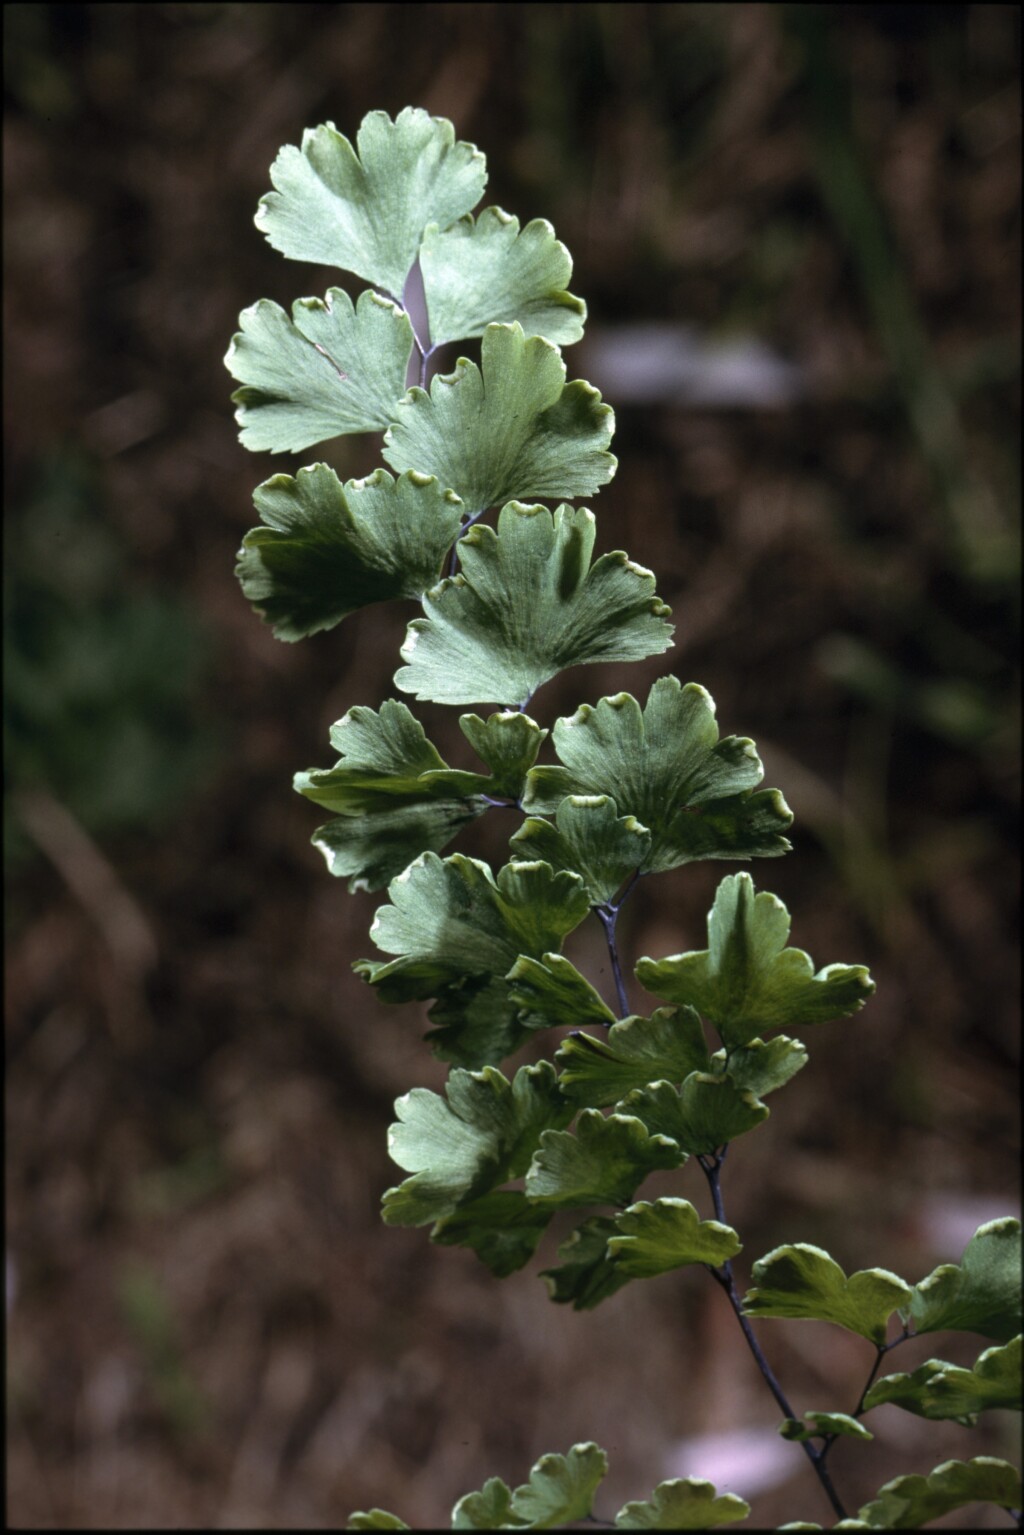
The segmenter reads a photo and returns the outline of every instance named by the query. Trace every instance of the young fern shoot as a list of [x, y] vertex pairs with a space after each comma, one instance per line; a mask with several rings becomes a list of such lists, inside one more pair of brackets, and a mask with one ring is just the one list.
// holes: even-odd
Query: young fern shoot
[[[673, 632], [653, 574], [619, 550], [594, 559], [595, 515], [586, 505], [614, 475], [612, 410], [589, 383], [571, 378], [562, 352], [582, 337], [587, 307], [570, 290], [572, 260], [549, 223], [478, 206], [486, 183], [485, 157], [445, 120], [408, 107], [395, 118], [372, 111], [351, 142], [328, 123], [279, 151], [255, 223], [284, 257], [335, 267], [370, 285], [353, 301], [341, 287], [283, 308], [265, 299], [244, 311], [227, 355], [242, 443], [251, 450], [295, 454], [345, 432], [381, 432], [385, 468], [343, 484], [325, 463], [269, 477], [253, 493], [260, 524], [245, 535], [236, 568], [245, 595], [283, 641], [327, 631], [366, 604], [413, 598], [423, 609], [409, 624], [394, 684], [408, 698], [457, 707], [479, 770], [449, 767], [402, 698], [350, 709], [331, 729], [334, 765], [297, 773], [294, 788], [329, 814], [312, 839], [350, 890], [387, 891], [369, 933], [380, 956], [354, 965], [383, 1003], [429, 1002], [431, 1049], [452, 1067], [443, 1095], [416, 1087], [397, 1101], [389, 1152], [407, 1177], [383, 1195], [385, 1223], [428, 1227], [432, 1242], [467, 1247], [500, 1279], [527, 1265], [556, 1213], [569, 1209], [578, 1222], [544, 1273], [553, 1302], [580, 1310], [606, 1303], [625, 1285], [696, 1265], [723, 1291], [762, 1378], [784, 1415], [779, 1433], [801, 1446], [826, 1508], [848, 1529], [912, 1528], [976, 1502], [995, 1504], [1020, 1521], [1021, 1478], [1007, 1462], [983, 1455], [892, 1480], [851, 1519], [828, 1467], [837, 1439], [872, 1440], [863, 1420], [881, 1403], [970, 1427], [988, 1409], [1020, 1408], [1020, 1227], [1009, 1217], [981, 1226], [960, 1258], [913, 1284], [879, 1267], [847, 1275], [824, 1250], [799, 1242], [756, 1259], [745, 1295], [732, 1269], [743, 1243], [728, 1222], [722, 1185], [728, 1147], [768, 1118], [766, 1100], [807, 1064], [806, 1031], [860, 1011], [874, 987], [863, 965], [815, 963], [792, 946], [787, 909], [743, 871], [722, 878], [708, 918], [707, 949], [637, 960], [632, 972], [657, 1006], [634, 1014], [616, 924], [638, 880], [696, 861], [769, 859], [788, 853], [791, 813], [747, 737], [720, 734], [713, 701], [701, 685], [662, 675], [642, 702], [622, 691], [543, 727], [527, 712], [543, 684], [568, 667], [662, 655]], [[496, 1477], [455, 1504], [452, 1527], [541, 1529], [590, 1520], [607, 1458], [593, 1442], [543, 1457], [515, 1491]], [[844, 1328], [865, 1340], [867, 1383], [858, 1401], [830, 1411], [797, 1412], [764, 1357], [752, 1319], [793, 1316]], [[750, 1506], [693, 1470], [614, 1513], [617, 1529], [704, 1528], [745, 1519]], [[980, 1333], [987, 1345], [971, 1369], [932, 1359], [905, 1374], [878, 1375], [884, 1358], [911, 1338], [936, 1330]], [[510, 808], [519, 818], [501, 869], [446, 847], [471, 821]], [[560, 951], [567, 935], [592, 916], [605, 931], [614, 993], [605, 998]], [[707, 1182], [708, 1215], [680, 1195], [637, 1198], [650, 1172], [680, 1172], [693, 1157]], [[429, 363], [439, 345], [480, 339], [480, 359], [431, 378]], [[554, 1055], [506, 1074], [499, 1068], [542, 1031], [555, 1041]], [[418, 262], [429, 330], [418, 336], [401, 298]], [[352, 1515], [350, 1529], [407, 1528], [396, 1516], [377, 1509]], [[414, 354], [420, 384], [405, 388]]]

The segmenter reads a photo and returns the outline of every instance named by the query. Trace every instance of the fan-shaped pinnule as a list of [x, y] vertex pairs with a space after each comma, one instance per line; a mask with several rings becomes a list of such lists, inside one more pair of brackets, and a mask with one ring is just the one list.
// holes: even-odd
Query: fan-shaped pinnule
[[790, 930], [790, 916], [780, 900], [769, 892], [755, 893], [752, 878], [744, 872], [722, 880], [708, 919], [709, 949], [660, 959], [640, 958], [635, 969], [639, 979], [656, 997], [693, 1007], [715, 1026], [729, 1049], [744, 1045], [761, 1033], [786, 1027], [816, 1024], [847, 1016], [861, 1009], [875, 988], [866, 967], [831, 964], [816, 974], [810, 957], [802, 950], [784, 947]]
[[656, 596], [654, 576], [617, 550], [591, 562], [596, 530], [594, 515], [586, 508], [525, 506], [513, 501], [501, 510], [496, 530], [479, 523], [458, 544], [460, 572], [423, 596], [425, 617], [411, 621], [401, 653], [407, 664], [396, 674], [396, 686], [420, 698], [445, 703], [491, 702], [523, 707], [542, 684], [568, 666], [603, 661], [637, 659], [661, 652], [671, 643], [672, 630], [665, 617], [669, 610]]
[[527, 812], [552, 815], [567, 796], [609, 796], [619, 816], [630, 816], [650, 833], [650, 847], [642, 866], [642, 873], [660, 872], [697, 859], [775, 857], [791, 849], [785, 834], [793, 818], [779, 790], [756, 790], [764, 772], [752, 740], [735, 736], [719, 737], [714, 702], [702, 686], [666, 676], [653, 683], [644, 708], [627, 692], [600, 699], [595, 707], [583, 703], [574, 715], [557, 720], [553, 728], [553, 744], [561, 765], [539, 765], [529, 773], [523, 803]]
[[593, 386], [580, 380], [566, 383], [566, 366], [557, 347], [542, 337], [528, 334], [519, 323], [494, 324], [483, 330], [480, 365], [460, 357], [453, 372], [435, 376], [428, 391], [414, 386], [401, 400], [384, 439], [383, 457], [396, 471], [411, 468], [435, 475], [462, 498], [471, 517], [516, 499], [570, 500], [595, 494], [613, 478], [618, 462], [608, 450], [615, 426], [613, 412]]
[[470, 211], [482, 196], [487, 177], [485, 157], [474, 145], [456, 140], [452, 123], [420, 109], [406, 107], [393, 122], [385, 111], [370, 112], [363, 120], [356, 137], [356, 148], [329, 122], [304, 132], [301, 147], [284, 146], [270, 168], [274, 190], [261, 198], [255, 221], [271, 245], [289, 258], [352, 271], [399, 301], [428, 223], [444, 229]]
[[518, 219], [495, 206], [483, 210], [475, 220], [469, 214], [445, 230], [428, 225], [419, 254], [429, 320], [429, 334], [432, 345], [481, 337], [490, 323], [519, 323], [526, 336], [539, 336], [559, 347], [577, 342], [583, 333], [587, 305], [566, 290], [572, 274], [572, 258], [548, 221], [535, 218], [521, 230]]
[[396, 479], [381, 468], [366, 478], [342, 483], [327, 464], [317, 464], [299, 470], [297, 475], [277, 474], [254, 491], [254, 502], [263, 524], [245, 534], [235, 570], [244, 592], [259, 613], [274, 626], [276, 638], [293, 641], [333, 627], [349, 614], [366, 605], [401, 598], [417, 598], [437, 580], [438, 569], [461, 524], [461, 503], [433, 478], [408, 471]]
[[291, 319], [278, 304], [264, 298], [240, 314], [240, 326], [224, 359], [229, 372], [243, 385], [232, 394], [242, 444], [253, 451], [296, 453], [340, 435], [384, 430], [394, 417], [397, 403], [405, 391], [406, 372], [415, 342], [409, 316], [391, 300], [369, 291], [360, 295], [355, 305], [343, 290], [332, 287], [324, 300], [303, 297], [294, 301]]

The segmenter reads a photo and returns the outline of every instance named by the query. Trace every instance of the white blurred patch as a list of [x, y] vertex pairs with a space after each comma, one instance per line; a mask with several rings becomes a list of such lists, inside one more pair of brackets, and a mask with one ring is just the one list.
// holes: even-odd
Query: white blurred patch
[[921, 1229], [921, 1235], [931, 1251], [945, 1255], [945, 1261], [958, 1262], [963, 1251], [981, 1224], [1010, 1215], [1020, 1218], [1018, 1201], [997, 1195], [960, 1195], [948, 1193], [931, 1193], [922, 1197], [915, 1210], [915, 1218]]
[[774, 409], [787, 407], [807, 393], [804, 370], [752, 335], [723, 341], [702, 338], [694, 327], [678, 324], [643, 323], [589, 328], [585, 343], [586, 373], [605, 395], [619, 404], [653, 402], [684, 404], [693, 406]]
[[802, 1459], [793, 1456], [793, 1445], [782, 1440], [774, 1430], [766, 1428], [748, 1428], [698, 1436], [679, 1441], [666, 1458], [662, 1474], [666, 1479], [694, 1476], [711, 1481], [718, 1492], [728, 1491], [748, 1499], [754, 1495], [781, 1484], [802, 1469]]

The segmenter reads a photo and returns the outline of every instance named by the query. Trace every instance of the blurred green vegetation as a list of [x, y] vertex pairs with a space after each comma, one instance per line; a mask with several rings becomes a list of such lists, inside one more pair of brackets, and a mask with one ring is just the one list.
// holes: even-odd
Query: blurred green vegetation
[[[981, 588], [994, 584], [1017, 595], [1020, 575], [1020, 522], [973, 463], [954, 395], [935, 363], [913, 287], [891, 235], [853, 120], [851, 80], [841, 61], [842, 35], [828, 9], [819, 5], [793, 5], [786, 8], [789, 29], [802, 54], [802, 87], [807, 96], [810, 137], [822, 200], [847, 251], [881, 347], [889, 361], [909, 429], [928, 468], [950, 560]], [[948, 22], [939, 21], [934, 35], [944, 41], [949, 37]]]
[[126, 1329], [140, 1354], [148, 1385], [156, 1405], [171, 1432], [178, 1438], [189, 1439], [202, 1432], [208, 1422], [208, 1407], [196, 1381], [183, 1359], [178, 1327], [166, 1287], [152, 1267], [136, 1261], [124, 1264], [117, 1286], [119, 1307]]
[[104, 514], [99, 471], [80, 452], [57, 450], [32, 470], [24, 500], [10, 510], [4, 575], [4, 760], [8, 797], [5, 808], [5, 857], [18, 862], [32, 846], [19, 826], [16, 794], [46, 789], [95, 836], [165, 826], [190, 795], [205, 782], [218, 757], [218, 733], [203, 704], [202, 691], [210, 660], [210, 642], [191, 602], [156, 582], [141, 581], [133, 574], [130, 552]]

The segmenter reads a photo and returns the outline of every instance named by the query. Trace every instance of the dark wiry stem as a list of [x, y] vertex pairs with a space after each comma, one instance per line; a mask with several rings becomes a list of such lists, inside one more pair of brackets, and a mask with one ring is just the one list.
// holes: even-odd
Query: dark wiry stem
[[631, 1011], [625, 987], [617, 945], [616, 930], [618, 918], [621, 908], [639, 877], [639, 870], [635, 870], [621, 890], [616, 900], [592, 908], [604, 927], [621, 1018], [629, 1016]]
[[[459, 531], [459, 535], [450, 552], [447, 574], [449, 578], [455, 576], [458, 544], [466, 532], [485, 515], [489, 508], [485, 508], [465, 518]], [[518, 706], [520, 709], [525, 708], [525, 704]]]
[[[770, 1391], [787, 1418], [797, 1417], [776, 1378], [744, 1313], [733, 1274], [731, 1262], [727, 1261], [720, 1268], [708, 1267], [712, 1276], [725, 1292], [742, 1330], [747, 1344]], [[825, 1453], [807, 1441], [802, 1441], [799, 1446], [807, 1456], [834, 1511], [840, 1519], [847, 1518], [846, 1512], [835, 1490], [825, 1463]], [[727, 1149], [723, 1147], [721, 1151], [713, 1156], [699, 1156], [698, 1161], [707, 1178], [717, 1220], [725, 1224], [725, 1215], [720, 1183], [720, 1173]]]
[[598, 906], [593, 909], [604, 927], [616, 990], [620, 1019], [629, 1016], [630, 1009], [621, 968], [616, 939], [616, 927], [618, 916], [618, 910]]
[[903, 1336], [890, 1345], [876, 1345], [876, 1356], [862, 1391], [856, 1408], [852, 1416], [858, 1418], [863, 1415], [865, 1399], [879, 1369], [881, 1362], [888, 1350], [899, 1342], [905, 1341], [910, 1335], [905, 1330]]
[[[851, 1415], [858, 1420], [865, 1412], [865, 1400], [885, 1355], [893, 1349], [916, 1335], [904, 1326], [902, 1332], [892, 1341], [882, 1345], [876, 1345], [876, 1356], [860, 1395], [857, 1406]], [[840, 1436], [834, 1433], [825, 1435], [820, 1453], [823, 1461], [828, 1454], [833, 1444]]]

